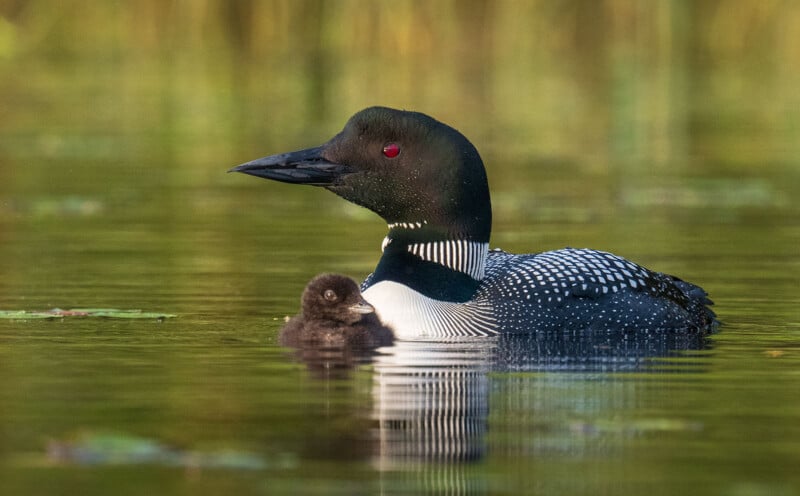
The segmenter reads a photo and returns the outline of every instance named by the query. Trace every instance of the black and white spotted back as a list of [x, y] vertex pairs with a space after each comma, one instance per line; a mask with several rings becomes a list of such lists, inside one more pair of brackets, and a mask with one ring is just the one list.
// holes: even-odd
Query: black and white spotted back
[[713, 313], [705, 307], [710, 303], [702, 289], [671, 276], [651, 271], [613, 254], [596, 250], [567, 248], [560, 250], [528, 255], [515, 255], [499, 250], [490, 251], [486, 263], [485, 274], [474, 300], [491, 302], [501, 327], [508, 331], [524, 332], [559, 329], [675, 331], [699, 330], [707, 328], [713, 320]]

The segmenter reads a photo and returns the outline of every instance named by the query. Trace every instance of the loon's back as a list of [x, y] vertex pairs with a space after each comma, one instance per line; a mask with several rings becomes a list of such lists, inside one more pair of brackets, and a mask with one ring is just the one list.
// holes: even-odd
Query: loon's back
[[654, 272], [613, 254], [596, 250], [568, 248], [536, 254], [516, 255], [500, 250], [490, 250], [486, 263], [485, 275], [473, 300], [490, 304], [498, 320], [498, 327], [507, 332], [549, 331], [561, 329], [570, 330], [710, 331], [715, 324], [714, 313], [706, 306], [712, 303], [701, 288], [666, 274]]

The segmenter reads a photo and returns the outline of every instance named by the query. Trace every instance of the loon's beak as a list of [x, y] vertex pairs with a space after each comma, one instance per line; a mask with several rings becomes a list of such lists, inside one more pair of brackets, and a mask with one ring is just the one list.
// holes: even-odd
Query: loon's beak
[[348, 166], [332, 162], [323, 157], [324, 146], [259, 158], [232, 168], [227, 172], [239, 172], [259, 177], [288, 183], [327, 186], [334, 184], [339, 177], [351, 171]]
[[362, 297], [359, 302], [349, 307], [353, 312], [361, 314], [369, 314], [375, 312], [374, 307], [365, 300]]

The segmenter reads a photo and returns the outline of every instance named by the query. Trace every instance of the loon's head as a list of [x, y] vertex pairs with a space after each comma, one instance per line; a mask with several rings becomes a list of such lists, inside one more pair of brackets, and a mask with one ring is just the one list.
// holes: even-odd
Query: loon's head
[[319, 320], [351, 324], [360, 321], [365, 314], [373, 313], [374, 309], [362, 296], [358, 285], [348, 277], [336, 274], [321, 274], [312, 279], [305, 288], [301, 297], [302, 313], [307, 320]]
[[458, 131], [422, 113], [403, 111], [382, 107], [370, 107], [353, 115], [342, 131], [326, 143], [318, 147], [261, 158], [238, 166], [230, 170], [284, 182], [321, 186], [352, 202], [374, 211], [386, 221], [392, 231], [415, 230], [414, 236], [420, 240], [458, 239], [485, 243], [489, 241], [491, 226], [491, 209], [487, 179], [482, 161], [475, 147]]

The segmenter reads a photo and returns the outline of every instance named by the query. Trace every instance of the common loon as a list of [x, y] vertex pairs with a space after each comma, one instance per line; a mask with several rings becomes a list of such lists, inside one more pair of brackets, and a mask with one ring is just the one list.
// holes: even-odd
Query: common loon
[[351, 278], [337, 274], [321, 274], [312, 279], [304, 289], [301, 299], [301, 313], [289, 320], [282, 330], [279, 339], [281, 345], [295, 347], [373, 349], [378, 347], [391, 345], [394, 339], [392, 331], [381, 324], [374, 312], [374, 307], [364, 300], [357, 284]]
[[282, 182], [321, 186], [354, 203], [374, 211], [387, 222], [389, 231], [382, 244], [382, 256], [374, 272], [362, 283], [363, 294], [399, 338], [482, 336], [500, 333], [550, 331], [560, 329], [575, 331], [710, 332], [717, 324], [705, 291], [676, 277], [652, 271], [610, 253], [588, 249], [565, 249], [535, 254], [514, 255], [501, 250], [489, 250], [492, 214], [488, 184], [484, 166], [476, 148], [458, 131], [422, 113], [372, 106], [353, 115], [340, 133], [321, 146], [257, 159], [230, 170]]

